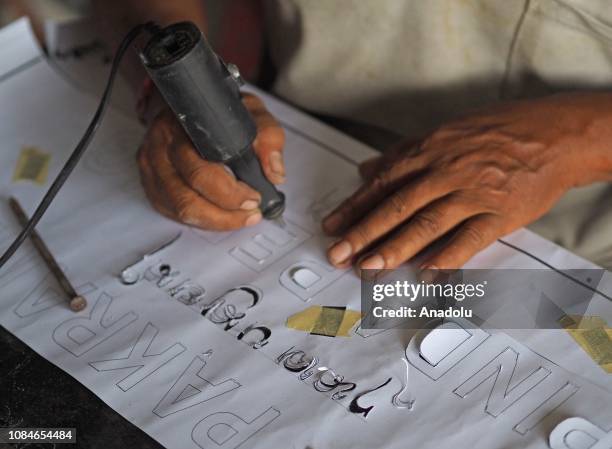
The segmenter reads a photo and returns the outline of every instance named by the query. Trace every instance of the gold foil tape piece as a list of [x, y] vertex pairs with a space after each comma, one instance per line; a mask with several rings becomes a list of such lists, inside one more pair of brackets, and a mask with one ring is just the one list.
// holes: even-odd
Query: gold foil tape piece
[[50, 154], [44, 152], [35, 147], [24, 147], [21, 150], [15, 169], [13, 177], [13, 182], [23, 181], [24, 180], [33, 182], [39, 185], [44, 185], [47, 179], [49, 166], [51, 158]]
[[599, 365], [608, 373], [612, 373], [612, 328], [609, 328], [606, 321], [602, 318], [598, 316], [589, 316], [567, 315], [560, 319], [560, 324], [572, 337], [583, 350]]
[[350, 331], [361, 318], [361, 313], [344, 307], [336, 307], [315, 305], [306, 309], [291, 316], [287, 319], [286, 326], [289, 328], [310, 333], [312, 335], [318, 335], [332, 337], [342, 336], [343, 337], [348, 337]]

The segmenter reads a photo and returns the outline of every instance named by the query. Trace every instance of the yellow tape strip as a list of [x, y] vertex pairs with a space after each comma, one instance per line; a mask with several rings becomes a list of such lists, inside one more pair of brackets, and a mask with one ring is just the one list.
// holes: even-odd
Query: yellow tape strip
[[361, 312], [351, 310], [344, 307], [332, 307], [315, 305], [293, 315], [288, 318], [286, 324], [288, 328], [307, 332], [313, 335], [319, 335], [333, 337], [339, 336], [348, 337], [351, 330], [355, 324], [361, 317]]
[[13, 177], [13, 182], [25, 180], [41, 185], [46, 183], [49, 165], [51, 157], [50, 155], [34, 147], [24, 147], [21, 151], [15, 169]]
[[560, 323], [564, 328], [587, 354], [608, 373], [612, 373], [612, 328], [607, 327], [606, 321], [600, 317], [596, 316], [584, 316], [571, 315], [561, 318]]

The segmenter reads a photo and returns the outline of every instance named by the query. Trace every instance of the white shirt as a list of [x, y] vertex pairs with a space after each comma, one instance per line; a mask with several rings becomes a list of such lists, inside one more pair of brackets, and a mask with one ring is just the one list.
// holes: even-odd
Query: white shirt
[[572, 88], [610, 88], [612, 84], [612, 2], [608, 0], [265, 0], [266, 25], [273, 58], [280, 71], [274, 89], [279, 95], [309, 110], [370, 123], [407, 135], [417, 134], [466, 109], [507, 98], [529, 97]]
[[[268, 40], [279, 73], [274, 89], [277, 94], [308, 110], [377, 125], [407, 136], [417, 137], [451, 117], [467, 109], [510, 98], [539, 96], [566, 89], [610, 89], [612, 85], [612, 0], [265, 0]], [[530, 226], [538, 233], [601, 265], [612, 269], [612, 184], [599, 184], [569, 192], [546, 217]]]

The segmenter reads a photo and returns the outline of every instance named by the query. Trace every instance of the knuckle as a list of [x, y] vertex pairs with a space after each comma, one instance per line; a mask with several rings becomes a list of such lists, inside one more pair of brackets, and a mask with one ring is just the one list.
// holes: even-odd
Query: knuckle
[[390, 242], [385, 245], [378, 251], [381, 256], [384, 259], [386, 268], [395, 268], [397, 264], [401, 263], [404, 257], [403, 254], [404, 250], [398, 243], [394, 242]]
[[368, 226], [363, 224], [361, 224], [353, 228], [348, 239], [352, 244], [355, 248], [355, 250], [359, 250], [364, 247], [368, 245], [372, 240], [372, 234]]
[[247, 109], [258, 109], [263, 107], [263, 101], [257, 96], [252, 94], [246, 93], [245, 92], [242, 99], [243, 103]]
[[393, 213], [399, 216], [404, 216], [408, 209], [408, 204], [404, 194], [397, 193], [390, 196], [389, 201], [390, 207]]
[[485, 237], [484, 233], [481, 229], [474, 226], [469, 225], [464, 228], [464, 235], [468, 242], [475, 247], [480, 248], [485, 245]]
[[188, 183], [192, 186], [200, 188], [200, 189], [204, 187], [211, 174], [205, 165], [201, 165], [196, 167], [192, 168], [187, 177]]
[[418, 233], [425, 235], [438, 234], [441, 230], [441, 214], [437, 211], [425, 211], [416, 215], [413, 219], [413, 224], [416, 228]]
[[494, 188], [499, 188], [506, 184], [508, 180], [508, 174], [500, 167], [496, 165], [489, 164], [480, 171], [478, 178], [479, 184], [483, 186]]
[[428, 148], [439, 144], [446, 141], [454, 136], [454, 134], [452, 130], [445, 126], [441, 126], [430, 133], [427, 137], [423, 139], [421, 146], [423, 148]]
[[200, 158], [198, 151], [195, 148], [191, 141], [186, 141], [179, 139], [175, 139], [167, 146], [167, 150], [174, 160], [181, 161], [185, 163], [192, 160], [196, 157]]
[[381, 191], [385, 189], [390, 183], [390, 172], [387, 170], [381, 170], [375, 175], [369, 183], [370, 189], [377, 191]]
[[422, 168], [423, 162], [424, 160], [421, 153], [415, 153], [408, 153], [402, 154], [402, 156], [396, 159], [387, 159], [384, 166], [385, 170], [394, 171], [399, 178], [409, 171]]
[[499, 145], [503, 144], [507, 144], [512, 145], [516, 142], [514, 137], [506, 132], [502, 129], [498, 128], [491, 128], [479, 132], [474, 136], [474, 140], [481, 142], [485, 142], [490, 145], [493, 144]]
[[257, 139], [259, 143], [267, 148], [281, 149], [284, 145], [285, 141], [285, 135], [284, 131], [281, 126], [275, 125], [271, 125], [263, 128], [258, 131]]
[[175, 205], [176, 214], [180, 221], [186, 223], [194, 223], [195, 219], [194, 206], [192, 201], [188, 198], [183, 197], [178, 199]]

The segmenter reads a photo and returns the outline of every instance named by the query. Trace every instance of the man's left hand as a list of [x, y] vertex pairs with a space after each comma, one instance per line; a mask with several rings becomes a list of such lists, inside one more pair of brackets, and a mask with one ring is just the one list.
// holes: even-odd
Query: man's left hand
[[537, 219], [549, 210], [564, 192], [573, 187], [604, 179], [610, 179], [609, 163], [611, 154], [609, 138], [611, 99], [607, 94], [563, 94], [536, 100], [511, 102], [470, 114], [442, 126], [418, 144], [399, 146], [389, 154], [362, 164], [361, 172], [366, 179], [365, 184], [330, 214], [323, 222], [324, 232], [341, 237], [328, 251], [329, 262], [341, 268], [356, 262], [361, 269], [391, 269], [410, 259], [422, 250], [446, 235], [450, 238], [421, 265], [423, 269], [458, 269], [478, 252], [499, 238]]

